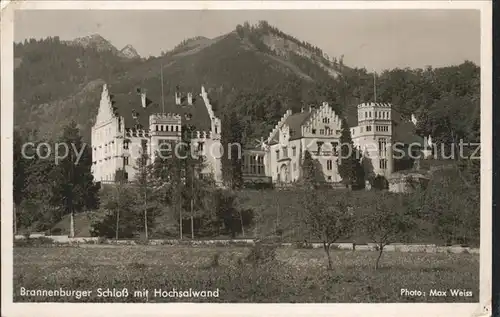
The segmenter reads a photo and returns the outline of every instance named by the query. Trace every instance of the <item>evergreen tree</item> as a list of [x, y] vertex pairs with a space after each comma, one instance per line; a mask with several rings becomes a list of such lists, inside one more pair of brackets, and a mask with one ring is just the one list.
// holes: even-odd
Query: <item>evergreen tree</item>
[[14, 130], [13, 147], [13, 166], [14, 164], [13, 173], [13, 194], [14, 210], [13, 214], [14, 218], [14, 234], [17, 234], [19, 207], [24, 198], [25, 185], [26, 177], [26, 167], [27, 163], [25, 159], [22, 155], [23, 140], [18, 130]]
[[364, 182], [364, 171], [360, 161], [360, 154], [357, 149], [355, 149], [352, 139], [350, 129], [347, 124], [347, 122], [344, 118], [342, 121], [342, 129], [340, 139], [341, 146], [340, 151], [340, 155], [338, 161], [338, 170], [344, 184], [351, 189], [353, 185], [362, 185]]
[[[92, 166], [90, 147], [88, 147], [82, 142], [82, 138], [75, 122], [73, 121], [63, 129], [63, 133], [59, 143], [66, 144], [68, 151], [68, 155], [59, 162], [52, 171], [51, 178], [54, 183], [53, 190], [53, 204], [61, 206], [64, 214], [70, 214], [70, 237], [75, 236], [74, 227], [74, 214], [85, 209], [96, 209], [99, 205], [99, 198], [98, 193], [100, 186], [94, 182], [91, 172], [91, 164]], [[82, 153], [80, 158], [77, 153]], [[58, 150], [62, 150], [60, 146]]]
[[141, 154], [136, 163], [136, 171], [135, 182], [137, 186], [137, 190], [138, 200], [137, 199], [138, 210], [142, 210], [143, 217], [138, 217], [144, 219], [139, 224], [138, 229], [143, 231], [145, 240], [149, 240], [149, 232], [151, 231], [151, 227], [154, 222], [154, 214], [159, 208], [156, 197], [157, 192], [154, 188], [151, 171], [152, 171], [152, 166], [148, 164], [149, 158], [146, 140], [142, 140], [141, 147]]
[[53, 224], [60, 220], [62, 216], [59, 207], [52, 204], [53, 198], [52, 188], [53, 182], [50, 177], [52, 172], [55, 167], [53, 156], [49, 154], [46, 148], [40, 147], [39, 156], [35, 154], [35, 149], [41, 141], [37, 141], [32, 148], [27, 148], [27, 157], [32, 158], [25, 161], [25, 181], [22, 201], [18, 213], [18, 222], [20, 226], [38, 231], [43, 231], [51, 228]]
[[[237, 146], [241, 148], [242, 142], [242, 126], [234, 111], [230, 111], [229, 113], [224, 115], [222, 120], [221, 143], [225, 151], [229, 151], [222, 156], [222, 174], [225, 185], [232, 189], [240, 188], [243, 184], [241, 162], [241, 155]], [[234, 147], [232, 144], [238, 145]]]
[[316, 188], [320, 179], [320, 175], [323, 172], [319, 170], [312, 157], [309, 151], [305, 151], [304, 158], [302, 162], [301, 171], [301, 182], [304, 186], [312, 188]]

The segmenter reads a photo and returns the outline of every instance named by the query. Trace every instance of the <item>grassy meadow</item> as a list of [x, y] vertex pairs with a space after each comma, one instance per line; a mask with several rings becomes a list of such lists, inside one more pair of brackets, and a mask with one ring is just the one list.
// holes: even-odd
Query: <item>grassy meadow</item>
[[[389, 252], [383, 254], [380, 268], [375, 271], [374, 266], [377, 252], [333, 250], [334, 269], [327, 272], [324, 251], [320, 249], [277, 248], [275, 254], [272, 250], [256, 251], [256, 247], [237, 247], [143, 246], [82, 245], [78, 247], [39, 246], [14, 247], [14, 302], [161, 302], [184, 301], [207, 302], [281, 302], [285, 303], [308, 302], [312, 303], [363, 302], [477, 302], [479, 297], [479, 256], [475, 254], [427, 253], [411, 253]], [[189, 298], [153, 297], [153, 291], [160, 288], [164, 290], [219, 290], [218, 298]], [[19, 293], [22, 287], [29, 290], [92, 290], [91, 296], [76, 299], [71, 297], [23, 296]], [[463, 289], [472, 292], [472, 297], [433, 297], [428, 294], [431, 289], [445, 290], [450, 289]], [[120, 289], [127, 288], [130, 295], [126, 297], [97, 297], [97, 288]], [[416, 297], [400, 296], [401, 289], [425, 291], [426, 296]], [[133, 297], [134, 290], [146, 290], [150, 292], [148, 297]], [[249, 257], [249, 253], [260, 256]]]

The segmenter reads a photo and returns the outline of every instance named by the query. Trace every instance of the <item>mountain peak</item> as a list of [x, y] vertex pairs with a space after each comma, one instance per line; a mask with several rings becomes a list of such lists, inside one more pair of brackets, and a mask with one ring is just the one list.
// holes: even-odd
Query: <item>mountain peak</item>
[[131, 44], [128, 44], [120, 50], [120, 55], [127, 58], [140, 58], [140, 56], [136, 50]]
[[93, 47], [97, 49], [99, 51], [110, 51], [116, 53], [118, 50], [107, 40], [99, 34], [95, 33], [87, 36], [77, 38], [72, 41], [69, 41], [68, 44], [73, 45], [77, 45], [85, 47]]

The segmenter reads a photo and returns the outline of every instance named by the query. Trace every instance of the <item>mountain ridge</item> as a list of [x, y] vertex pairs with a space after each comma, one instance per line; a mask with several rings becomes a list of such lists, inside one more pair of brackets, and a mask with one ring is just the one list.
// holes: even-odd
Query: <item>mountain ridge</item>
[[115, 46], [107, 39], [97, 33], [95, 33], [90, 35], [76, 38], [72, 40], [63, 41], [66, 45], [80, 46], [84, 48], [95, 48], [99, 52], [109, 51], [116, 55], [120, 57], [132, 59], [138, 58], [142, 57], [138, 53], [136, 49], [130, 44], [126, 45], [120, 50]]
[[[82, 45], [69, 44], [53, 38], [38, 41], [34, 40], [15, 44], [15, 57], [21, 59], [15, 71], [15, 123], [18, 128], [40, 127], [40, 133], [51, 139], [63, 123], [72, 118], [83, 127], [82, 133], [86, 139], [90, 140], [90, 128], [97, 112], [100, 90], [91, 84], [107, 82], [111, 93], [130, 93], [139, 87], [147, 89], [149, 96], [158, 99], [161, 94], [161, 75], [163, 71], [164, 83], [163, 89], [166, 98], [171, 98], [177, 87], [198, 95], [201, 85], [205, 86], [216, 111], [223, 112], [236, 111], [245, 128], [244, 134], [247, 139], [258, 138], [265, 136], [288, 108], [297, 113], [302, 108], [328, 101], [335, 110], [346, 115], [359, 103], [372, 101], [374, 88], [372, 76], [363, 68], [353, 68], [343, 64], [343, 58], [330, 57], [319, 48], [286, 34], [264, 22], [252, 26], [246, 23], [236, 26], [235, 30], [212, 39], [197, 37], [185, 40], [171, 50], [158, 56], [145, 59], [120, 57], [109, 41], [97, 34], [81, 41]], [[412, 86], [423, 80], [422, 70], [396, 70], [380, 74], [377, 89], [379, 100], [394, 103], [403, 115], [408, 116], [418, 108], [426, 105], [430, 99]], [[475, 76], [474, 66], [466, 66], [470, 75]], [[450, 66], [451, 70], [443, 69], [440, 73], [447, 74], [455, 70]], [[439, 95], [439, 90], [429, 88], [432, 94]], [[37, 109], [38, 116], [33, 116], [33, 109]], [[83, 90], [89, 84], [93, 89]], [[79, 116], [78, 109], [85, 109]], [[66, 115], [58, 117], [54, 113]]]

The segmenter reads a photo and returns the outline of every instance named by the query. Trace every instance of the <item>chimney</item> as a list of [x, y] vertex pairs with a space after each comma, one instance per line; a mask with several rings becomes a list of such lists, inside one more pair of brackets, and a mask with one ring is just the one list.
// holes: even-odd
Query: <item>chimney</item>
[[141, 97], [142, 107], [145, 108], [146, 108], [146, 93], [144, 92], [141, 93]]
[[190, 91], [187, 95], [187, 97], [188, 105], [192, 105], [193, 103], [193, 97], [191, 92]]

